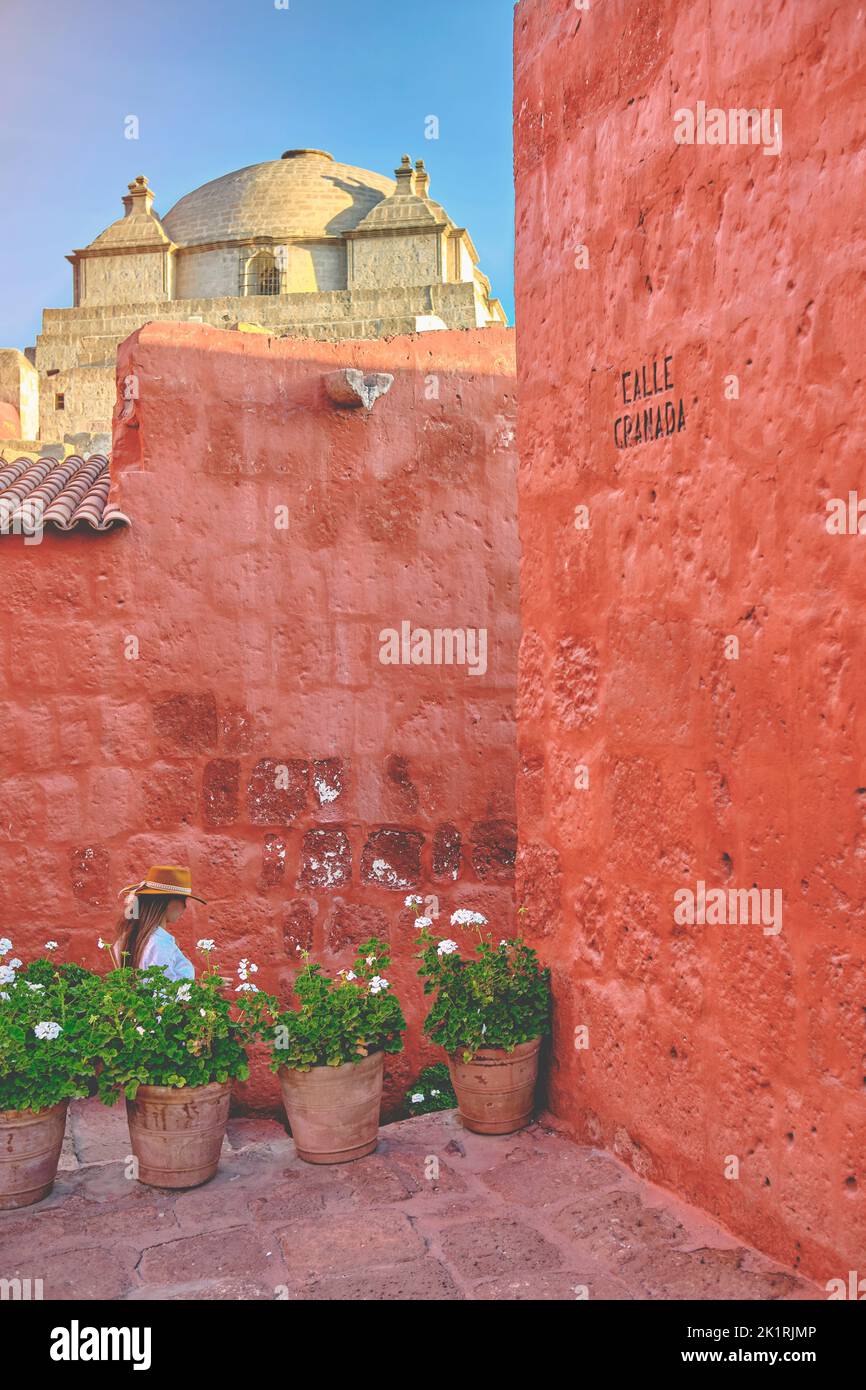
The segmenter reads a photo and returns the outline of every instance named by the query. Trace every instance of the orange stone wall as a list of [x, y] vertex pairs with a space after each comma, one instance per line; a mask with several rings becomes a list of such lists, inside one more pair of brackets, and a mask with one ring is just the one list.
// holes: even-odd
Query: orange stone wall
[[[861, 196], [865, 104], [860, 7], [828, 0], [772, 6], [723, 0], [608, 0], [582, 8], [566, 0], [523, 0], [516, 11], [517, 309], [523, 638], [519, 697], [518, 890], [533, 937], [554, 971], [556, 1030], [549, 1103], [580, 1137], [612, 1149], [642, 1174], [698, 1203], [755, 1245], [823, 1280], [862, 1268], [866, 1239], [866, 879], [865, 538], [857, 533], [828, 531], [828, 501], [866, 495], [862, 336], [866, 207]], [[780, 113], [781, 152], [757, 145], [676, 143], [677, 110], [764, 109]], [[766, 933], [762, 922], [675, 921], [675, 893], [723, 888], [781, 891], [782, 930]]]
[[[0, 540], [0, 591], [5, 612], [0, 697], [5, 754], [0, 794], [0, 922], [25, 960], [51, 937], [72, 957], [98, 964], [97, 936], [111, 937], [119, 912], [117, 891], [156, 862], [189, 863], [206, 907], [189, 907], [178, 934], [188, 952], [200, 936], [215, 937], [224, 970], [246, 954], [261, 966], [257, 982], [288, 999], [300, 946], [336, 969], [352, 961], [353, 945], [375, 933], [389, 939], [396, 959], [391, 977], [410, 1020], [407, 1052], [389, 1062], [388, 1103], [398, 1100], [421, 1066], [424, 1002], [413, 959], [416, 928], [403, 900], [410, 891], [432, 896], [445, 936], [454, 906], [477, 907], [497, 926], [513, 926], [515, 729], [513, 706], [518, 635], [513, 333], [497, 329], [325, 345], [181, 324], [153, 324], [134, 334], [121, 348], [117, 374], [133, 398], [116, 423], [112, 469], [116, 495], [133, 526], [107, 535], [46, 533], [40, 546], [11, 535]], [[461, 666], [382, 665], [379, 634], [408, 620], [414, 628], [487, 628], [487, 671], [477, 677]], [[370, 412], [334, 405], [323, 385], [326, 375], [345, 366], [393, 373], [395, 383]], [[245, 1100], [277, 1103], [276, 1083], [257, 1066]]]

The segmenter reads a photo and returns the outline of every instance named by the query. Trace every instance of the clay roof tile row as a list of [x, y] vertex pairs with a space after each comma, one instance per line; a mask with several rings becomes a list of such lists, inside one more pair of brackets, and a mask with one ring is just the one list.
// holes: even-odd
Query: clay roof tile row
[[20, 532], [31, 533], [40, 526], [50, 525], [61, 531], [70, 531], [79, 526], [88, 526], [95, 531], [104, 532], [118, 525], [130, 525], [130, 518], [108, 503], [110, 480], [108, 459], [104, 455], [92, 454], [87, 459], [74, 455], [62, 460], [45, 457], [36, 459], [21, 457], [10, 463], [0, 457], [0, 534]]

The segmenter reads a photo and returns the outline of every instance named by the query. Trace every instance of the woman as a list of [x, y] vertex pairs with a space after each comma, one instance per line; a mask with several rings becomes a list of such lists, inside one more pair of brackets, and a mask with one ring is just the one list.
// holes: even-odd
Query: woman
[[143, 969], [153, 966], [163, 967], [169, 980], [194, 979], [195, 969], [166, 927], [178, 921], [185, 911], [188, 899], [206, 902], [192, 893], [189, 868], [174, 866], [155, 866], [150, 868], [145, 879], [122, 890], [121, 895], [127, 898], [126, 910], [118, 928], [118, 938], [110, 949], [114, 964]]

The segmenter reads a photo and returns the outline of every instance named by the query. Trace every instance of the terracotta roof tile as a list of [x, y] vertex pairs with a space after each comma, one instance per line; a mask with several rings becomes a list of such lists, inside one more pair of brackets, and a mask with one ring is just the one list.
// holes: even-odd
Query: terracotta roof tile
[[103, 533], [118, 525], [130, 525], [130, 519], [116, 507], [108, 504], [110, 481], [108, 459], [103, 455], [93, 454], [86, 460], [75, 454], [62, 460], [46, 457], [36, 459], [21, 457], [10, 463], [0, 457], [0, 534], [21, 531], [26, 533], [35, 529], [34, 522], [52, 526], [61, 531], [70, 531], [82, 525]]

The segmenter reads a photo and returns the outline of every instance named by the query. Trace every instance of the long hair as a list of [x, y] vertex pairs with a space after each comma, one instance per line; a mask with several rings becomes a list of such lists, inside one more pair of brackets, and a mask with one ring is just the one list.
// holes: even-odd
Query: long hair
[[128, 908], [117, 927], [117, 938], [110, 951], [115, 965], [138, 968], [145, 948], [152, 935], [163, 922], [168, 907], [176, 895], [164, 894], [143, 894], [132, 896], [128, 901]]

